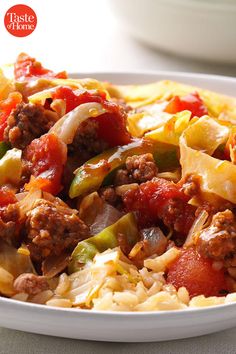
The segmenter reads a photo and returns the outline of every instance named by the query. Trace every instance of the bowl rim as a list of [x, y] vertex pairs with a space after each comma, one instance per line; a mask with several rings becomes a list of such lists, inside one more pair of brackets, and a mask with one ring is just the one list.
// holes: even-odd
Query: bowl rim
[[[105, 71], [101, 70], [95, 71], [87, 71], [87, 70], [79, 72], [68, 72], [68, 77], [73, 79], [77, 79], [82, 77], [85, 78], [93, 78], [93, 76], [112, 76], [116, 77], [123, 76], [155, 76], [175, 76], [179, 78], [198, 78], [202, 80], [208, 80], [206, 79], [215, 80], [220, 80], [232, 82], [234, 80], [236, 84], [236, 77], [226, 75], [212, 74], [208, 74], [201, 72], [195, 72], [168, 70], [142, 70], [136, 69], [134, 70], [109, 70]], [[149, 83], [155, 82], [154, 80]], [[105, 77], [103, 81], [106, 81]], [[123, 85], [129, 85], [128, 83]], [[175, 0], [178, 1], [180, 0]], [[166, 79], [169, 80], [171, 79]], [[129, 84], [132, 85], [134, 84]]]

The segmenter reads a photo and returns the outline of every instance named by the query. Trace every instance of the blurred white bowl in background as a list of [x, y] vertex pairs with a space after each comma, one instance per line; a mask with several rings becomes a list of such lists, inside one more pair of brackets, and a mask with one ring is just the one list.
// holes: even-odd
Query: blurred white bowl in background
[[157, 48], [180, 55], [197, 59], [218, 62], [236, 64], [236, 0], [178, 0], [110, 0], [110, 5], [114, 13], [129, 32], [139, 39], [151, 46]]

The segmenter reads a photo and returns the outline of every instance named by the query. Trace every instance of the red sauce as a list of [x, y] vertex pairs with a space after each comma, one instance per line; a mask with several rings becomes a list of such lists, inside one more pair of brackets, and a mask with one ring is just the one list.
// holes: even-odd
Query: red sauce
[[57, 73], [55, 73], [51, 70], [44, 68], [40, 62], [39, 62], [35, 59], [24, 53], [21, 53], [18, 57], [15, 64], [14, 69], [14, 71], [15, 79], [23, 81], [23, 80], [34, 77], [44, 77], [55, 78], [66, 79], [67, 75], [65, 71]]
[[59, 86], [61, 87], [56, 88], [52, 96], [53, 99], [63, 99], [66, 103], [66, 113], [70, 112], [72, 110], [81, 104], [91, 102], [103, 103], [106, 98], [106, 96], [105, 92], [101, 91], [91, 90], [90, 91], [86, 90], [78, 90], [74, 91], [69, 87], [63, 86]]
[[188, 110], [192, 112], [192, 117], [196, 116], [199, 117], [208, 114], [207, 108], [205, 106], [203, 100], [202, 100], [197, 92], [193, 93], [191, 93], [183, 97], [175, 96], [172, 98], [168, 104], [165, 109], [165, 112], [172, 114], [174, 114], [180, 112], [184, 110]]

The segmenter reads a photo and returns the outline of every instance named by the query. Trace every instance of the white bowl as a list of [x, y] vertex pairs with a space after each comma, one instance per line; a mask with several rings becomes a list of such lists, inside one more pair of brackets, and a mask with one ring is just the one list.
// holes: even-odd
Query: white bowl
[[110, 0], [110, 5], [114, 13], [129, 32], [139, 39], [154, 47], [183, 56], [190, 57], [197, 59], [236, 64], [236, 2], [233, 0], [210, 1], [206, 0], [123, 0]]
[[[25, 331], [41, 334], [72, 338], [105, 341], [132, 342], [159, 341], [192, 337], [215, 332], [236, 326], [236, 303], [200, 309], [192, 309], [171, 311], [155, 312], [122, 312], [98, 312], [86, 310], [55, 308], [30, 303], [26, 303], [0, 297], [0, 326]], [[209, 75], [162, 72], [155, 72], [153, 73], [88, 73], [80, 75], [76, 74], [70, 76], [75, 77], [93, 77], [99, 80], [104, 80], [119, 84], [151, 83], [158, 80], [169, 79], [210, 89], [233, 96], [236, 91], [236, 79]]]

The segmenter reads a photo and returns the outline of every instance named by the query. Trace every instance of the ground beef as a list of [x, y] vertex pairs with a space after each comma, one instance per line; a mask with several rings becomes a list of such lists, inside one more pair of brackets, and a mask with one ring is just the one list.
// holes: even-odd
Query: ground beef
[[224, 212], [219, 212], [215, 214], [209, 227], [206, 228], [201, 232], [197, 241], [197, 246], [198, 250], [202, 256], [213, 259], [217, 261], [224, 261], [226, 266], [236, 266], [236, 219], [233, 213], [229, 210], [225, 210]]
[[9, 244], [11, 244], [16, 245], [19, 238], [19, 223], [18, 223], [20, 216], [20, 212], [17, 204], [9, 204], [8, 206], [1, 210], [0, 223], [0, 238], [2, 239]]
[[102, 199], [108, 203], [112, 205], [116, 205], [119, 199], [119, 197], [116, 192], [115, 188], [112, 186], [108, 186], [110, 187], [104, 187], [99, 190], [99, 193]]
[[190, 197], [196, 196], [200, 196], [200, 177], [197, 175], [187, 175], [189, 176], [185, 177], [184, 181], [182, 181], [182, 189], [185, 194]]
[[21, 293], [21, 292], [26, 293], [30, 295], [35, 295], [41, 292], [42, 291], [47, 290], [49, 289], [49, 285], [45, 277], [36, 275], [31, 273], [26, 273], [22, 274], [16, 278], [13, 285], [16, 292]]
[[[189, 205], [180, 200], [176, 199], [171, 199], [171, 197], [163, 208], [164, 209], [159, 211], [159, 216], [162, 221], [165, 225], [173, 228], [177, 233], [186, 234], [192, 224], [194, 220], [194, 216], [195, 208], [191, 205]], [[184, 230], [185, 232], [182, 231]]]
[[102, 152], [108, 148], [108, 144], [104, 141], [100, 139], [98, 139], [97, 134], [98, 123], [91, 119], [82, 123], [79, 127], [76, 133], [72, 144], [68, 146], [69, 154], [76, 154], [78, 158], [80, 164], [86, 161], [92, 157]]
[[110, 204], [114, 204], [116, 202], [117, 196], [116, 192], [114, 187], [110, 186], [109, 187], [105, 187], [100, 189], [100, 194], [101, 198]]
[[43, 106], [36, 104], [30, 104], [20, 103], [16, 108], [10, 115], [7, 120], [7, 126], [4, 132], [4, 139], [6, 142], [10, 142], [11, 146], [16, 148], [23, 149], [30, 144], [32, 140], [39, 137], [47, 132], [52, 126], [55, 122], [55, 113], [45, 110]]
[[80, 218], [76, 215], [75, 211], [67, 207], [60, 206], [45, 200], [38, 200], [33, 209], [28, 213], [25, 228], [26, 242], [30, 251], [31, 257], [33, 261], [40, 262], [48, 257], [54, 255], [58, 256], [64, 252], [72, 250], [77, 244], [81, 240], [89, 236], [89, 229]]
[[147, 153], [142, 155], [135, 155], [127, 158], [126, 163], [125, 169], [121, 169], [117, 171], [115, 178], [115, 185], [121, 185], [138, 182], [139, 183], [145, 182], [157, 176], [158, 170], [152, 155], [151, 153]]

